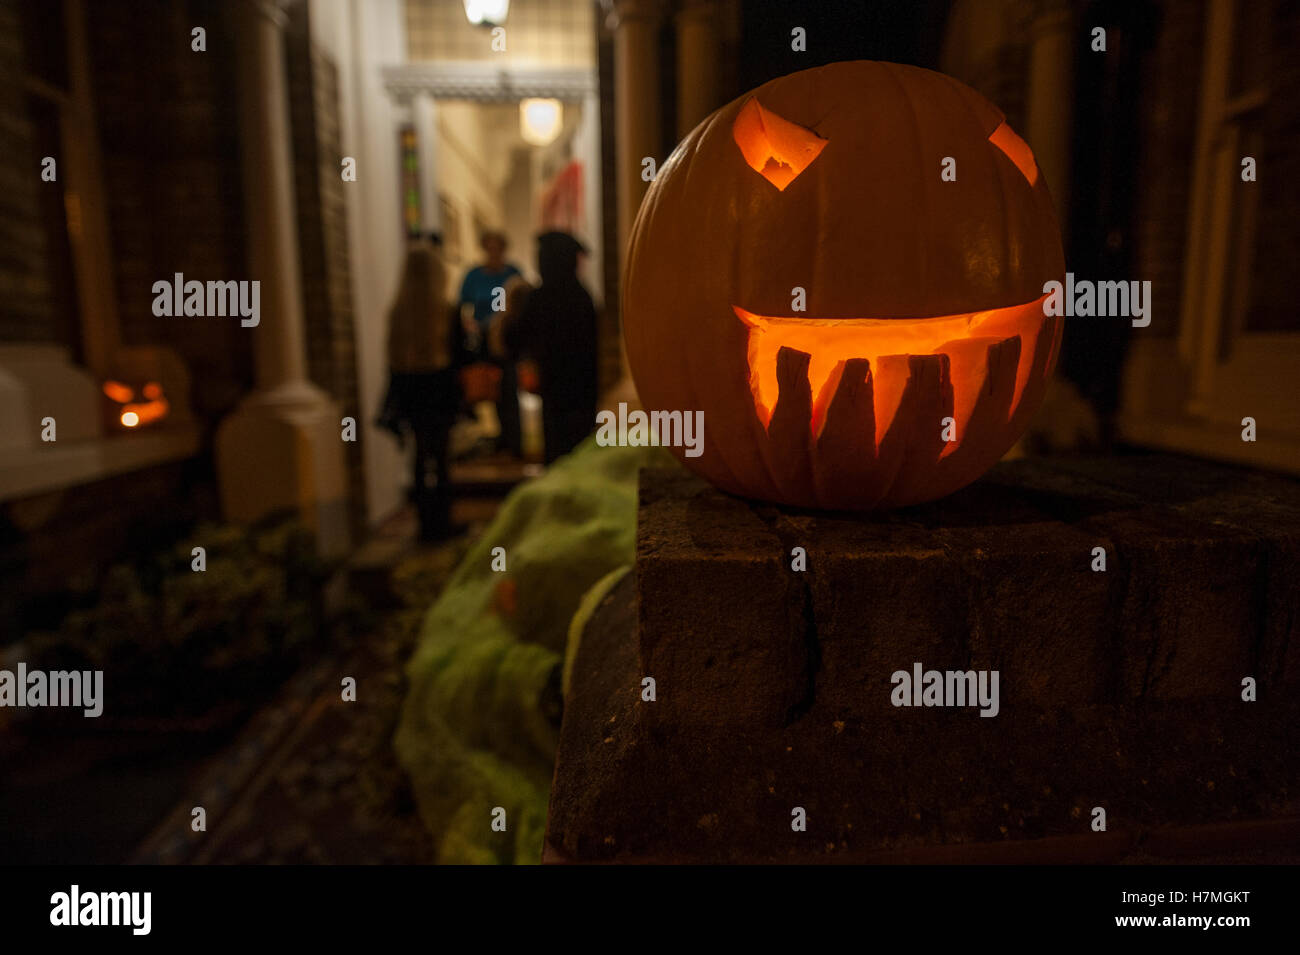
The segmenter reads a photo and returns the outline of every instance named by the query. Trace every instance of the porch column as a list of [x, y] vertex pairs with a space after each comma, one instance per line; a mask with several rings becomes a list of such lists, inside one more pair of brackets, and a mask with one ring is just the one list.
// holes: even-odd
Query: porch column
[[422, 230], [427, 231], [441, 231], [441, 217], [438, 199], [437, 178], [438, 161], [437, 152], [437, 106], [434, 97], [426, 91], [421, 91], [411, 99], [411, 119], [415, 131], [419, 166], [418, 175]]
[[1047, 0], [1029, 26], [1030, 41], [1028, 91], [1024, 137], [1033, 150], [1037, 165], [1042, 169], [1052, 193], [1062, 235], [1067, 234], [1070, 188], [1074, 48], [1080, 41], [1073, 31], [1073, 18], [1068, 4], [1062, 0]]
[[721, 40], [715, 0], [685, 0], [676, 20], [677, 64], [677, 134], [680, 141], [702, 120], [719, 106], [719, 61]]
[[235, 21], [239, 57], [238, 102], [250, 278], [260, 281], [261, 320], [247, 331], [253, 336], [257, 387], [220, 426], [216, 437], [216, 460], [223, 513], [232, 521], [249, 522], [281, 510], [295, 511], [315, 533], [322, 554], [338, 554], [348, 546], [347, 495], [339, 409], [325, 393], [307, 380], [300, 265], [292, 170], [283, 37], [285, 0], [240, 0], [230, 8]]
[[660, 154], [662, 118], [658, 40], [658, 30], [667, 5], [662, 0], [616, 0], [614, 10], [616, 176], [618, 205], [618, 261], [624, 262], [628, 237], [641, 200], [650, 183], [642, 180], [642, 159], [653, 157], [657, 166], [667, 157]]

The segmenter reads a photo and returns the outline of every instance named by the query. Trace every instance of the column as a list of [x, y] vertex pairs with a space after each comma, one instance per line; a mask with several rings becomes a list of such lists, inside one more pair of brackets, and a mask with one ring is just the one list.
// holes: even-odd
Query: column
[[419, 167], [418, 177], [421, 214], [421, 227], [424, 232], [441, 231], [441, 221], [437, 184], [437, 108], [435, 98], [426, 91], [419, 91], [411, 100], [411, 119], [416, 133]]
[[98, 134], [94, 121], [95, 111], [84, 0], [65, 4], [70, 61], [69, 76], [71, 87], [68, 108], [61, 111], [63, 140], [67, 147], [67, 157], [59, 160], [64, 168], [68, 200], [77, 209], [80, 228], [69, 228], [69, 240], [73, 246], [79, 304], [81, 311], [82, 352], [85, 366], [100, 379], [113, 375], [113, 360], [121, 347], [120, 326], [113, 283], [108, 218]]
[[330, 555], [345, 551], [348, 541], [346, 482], [339, 410], [326, 394], [307, 380], [299, 251], [293, 186], [285, 66], [283, 55], [284, 0], [240, 0], [229, 8], [235, 20], [239, 56], [238, 99], [250, 278], [260, 281], [260, 321], [252, 328], [257, 387], [220, 426], [216, 437], [216, 460], [223, 513], [231, 520], [249, 522], [281, 510], [295, 511], [315, 531], [321, 552]]
[[661, 107], [658, 33], [665, 6], [661, 0], [616, 0], [614, 12], [615, 99], [619, 261], [624, 261], [627, 242], [640, 202], [649, 184], [642, 179], [642, 159], [653, 156], [656, 166], [666, 158], [661, 152], [662, 111]]
[[593, 78], [593, 88], [584, 94], [581, 104], [581, 117], [574, 141], [576, 154], [583, 164], [583, 201], [584, 231], [582, 238], [589, 250], [586, 274], [588, 287], [600, 308], [605, 302], [603, 232], [601, 219], [602, 199], [602, 173], [600, 151], [600, 105]]
[[1021, 133], [1033, 150], [1036, 162], [1044, 174], [1054, 200], [1058, 221], [1063, 235], [1067, 233], [1070, 190], [1074, 48], [1083, 41], [1073, 33], [1072, 16], [1068, 4], [1060, 0], [1049, 0], [1042, 4], [1029, 29], [1030, 41], [1026, 127]]
[[715, 0], [685, 0], [676, 20], [677, 62], [677, 136], [682, 139], [702, 120], [720, 105], [718, 101], [720, 84], [719, 74], [720, 38]]

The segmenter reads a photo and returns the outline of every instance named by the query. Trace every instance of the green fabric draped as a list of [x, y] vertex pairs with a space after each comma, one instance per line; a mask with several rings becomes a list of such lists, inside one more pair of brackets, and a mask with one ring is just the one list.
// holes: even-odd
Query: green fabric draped
[[[407, 666], [409, 687], [395, 741], [398, 757], [411, 779], [421, 817], [436, 839], [440, 863], [537, 863], [540, 859], [558, 729], [560, 677], [570, 623], [585, 593], [613, 571], [632, 565], [635, 549], [637, 470], [646, 466], [671, 466], [673, 458], [661, 448], [599, 447], [592, 436], [540, 477], [515, 489], [460, 564], [425, 619], [417, 646]], [[506, 831], [492, 830], [493, 810], [506, 810]], [[493, 550], [504, 547], [506, 571], [493, 571]]]

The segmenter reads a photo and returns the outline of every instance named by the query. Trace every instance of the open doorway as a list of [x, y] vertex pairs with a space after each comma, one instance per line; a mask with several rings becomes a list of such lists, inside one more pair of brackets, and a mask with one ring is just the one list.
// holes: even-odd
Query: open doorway
[[[433, 482], [458, 502], [474, 488], [504, 489], [539, 471], [543, 463], [570, 449], [594, 428], [599, 349], [610, 337], [599, 318], [604, 299], [600, 105], [597, 60], [597, 7], [588, 0], [557, 0], [543, 4], [502, 4], [492, 10], [439, 0], [405, 0], [405, 59], [380, 69], [400, 144], [399, 187], [390, 193], [401, 210], [402, 233], [415, 240], [435, 238], [447, 299], [456, 305], [452, 329], [463, 332], [468, 348], [456, 350], [453, 364], [459, 387], [456, 420], [449, 433], [445, 409], [411, 470], [417, 487], [429, 488], [429, 456], [444, 470]], [[570, 292], [581, 283], [579, 308], [569, 299], [541, 314], [547, 295], [539, 286], [538, 236], [560, 230], [581, 254], [566, 283], [544, 283]], [[571, 413], [572, 387], [553, 393], [554, 385], [590, 379], [591, 413]], [[554, 428], [559, 410], [565, 412], [565, 439], [546, 441], [546, 427]], [[558, 356], [580, 358], [582, 375], [569, 366], [539, 371]], [[566, 335], [576, 314], [590, 334]], [[510, 341], [506, 329], [521, 330]]]
[[[490, 354], [503, 361], [499, 316], [484, 311], [492, 306], [475, 298], [475, 284], [515, 294], [515, 285], [522, 280], [521, 295], [539, 284], [536, 238], [541, 233], [556, 230], [576, 236], [590, 251], [580, 258], [579, 279], [598, 299], [600, 266], [593, 237], [599, 233], [599, 212], [589, 206], [588, 185], [596, 167], [597, 117], [589, 114], [584, 103], [551, 97], [521, 97], [513, 101], [487, 102], [450, 98], [423, 107], [426, 149], [420, 156], [422, 227], [440, 236], [451, 282], [450, 292], [475, 321], [466, 325], [472, 333], [487, 336]], [[461, 457], [491, 450], [520, 453], [524, 461], [534, 464], [543, 457], [541, 402], [527, 373], [520, 382], [511, 368], [499, 385], [507, 391], [498, 401], [475, 401], [475, 418], [460, 421], [452, 435], [452, 454]], [[500, 263], [485, 263], [484, 236], [498, 235], [506, 240]], [[495, 305], [506, 305], [505, 295]]]

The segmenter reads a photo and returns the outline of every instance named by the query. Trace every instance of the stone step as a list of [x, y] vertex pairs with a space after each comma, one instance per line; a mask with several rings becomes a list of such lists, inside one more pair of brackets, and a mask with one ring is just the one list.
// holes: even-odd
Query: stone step
[[[1091, 858], [1091, 836], [1123, 849], [1166, 843], [1195, 856], [1201, 833], [1213, 830], [1215, 854], [1263, 829], [1289, 834], [1291, 856], [1300, 853], [1300, 633], [1300, 495], [1296, 481], [1174, 458], [1149, 456], [1010, 462], [946, 501], [878, 516], [799, 513], [730, 498], [683, 472], [642, 472], [637, 571], [617, 586], [590, 620], [574, 661], [552, 792], [547, 851], [554, 860], [849, 861], [920, 859], [958, 849], [955, 859]], [[891, 674], [923, 668], [999, 671], [998, 715], [982, 718], [977, 707], [895, 707]], [[794, 547], [806, 549], [807, 570], [790, 569]], [[1092, 571], [1094, 546], [1106, 549], [1106, 571]], [[1246, 676], [1257, 683], [1257, 701], [1242, 699]], [[796, 807], [807, 815], [805, 831], [790, 827]], [[655, 678], [655, 701], [642, 698], [646, 676]], [[1093, 831], [1097, 808], [1106, 812], [1106, 832]]]

